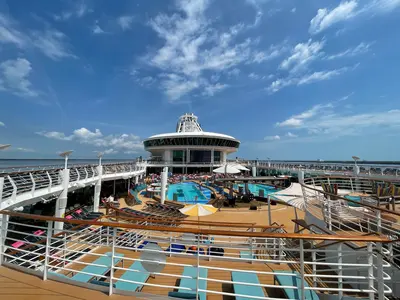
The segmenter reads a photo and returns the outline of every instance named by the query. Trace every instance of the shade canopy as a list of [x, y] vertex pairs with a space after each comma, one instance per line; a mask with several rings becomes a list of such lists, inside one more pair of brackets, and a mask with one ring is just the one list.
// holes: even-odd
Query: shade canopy
[[222, 166], [213, 170], [214, 173], [227, 174], [236, 174], [242, 172], [239, 169], [232, 165], [225, 165], [223, 166]]
[[236, 165], [232, 165], [237, 169], [243, 171], [251, 171], [249, 169], [244, 166], [239, 164], [234, 164]]
[[191, 216], [197, 216], [197, 217], [210, 215], [215, 213], [218, 209], [211, 205], [206, 205], [197, 203], [197, 204], [192, 205], [188, 205], [181, 209], [179, 209], [180, 212], [186, 215]]

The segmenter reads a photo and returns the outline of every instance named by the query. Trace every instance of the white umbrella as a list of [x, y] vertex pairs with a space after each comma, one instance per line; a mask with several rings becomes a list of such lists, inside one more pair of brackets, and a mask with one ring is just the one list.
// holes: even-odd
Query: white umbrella
[[227, 174], [236, 174], [242, 172], [239, 169], [232, 165], [227, 165], [229, 164], [225, 165], [213, 170], [214, 173]]
[[250, 171], [250, 170], [242, 165], [238, 164], [234, 164], [236, 165], [232, 165], [239, 170], [244, 171]]

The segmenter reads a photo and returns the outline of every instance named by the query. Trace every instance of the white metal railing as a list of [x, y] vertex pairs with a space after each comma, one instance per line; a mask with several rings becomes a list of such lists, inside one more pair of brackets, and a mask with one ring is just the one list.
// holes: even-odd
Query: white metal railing
[[[63, 172], [63, 168], [48, 168], [46, 169], [36, 169], [31, 171], [0, 173], [0, 200], [0, 204], [11, 199], [16, 200], [17, 196], [24, 194], [26, 199], [37, 197], [38, 194], [41, 198], [47, 195], [56, 195], [62, 191]], [[95, 182], [99, 177], [97, 165], [86, 165], [80, 166], [70, 166], [70, 174], [69, 178], [70, 188], [75, 188], [81, 186], [78, 184], [90, 184]], [[102, 178], [106, 179], [110, 176], [118, 177], [127, 174], [137, 174], [145, 172], [146, 165], [143, 163], [128, 162], [126, 163], [108, 164], [102, 165], [103, 169]], [[42, 191], [39, 195], [36, 191]]]
[[[355, 294], [372, 299], [384, 299], [392, 293], [390, 285], [392, 278], [390, 272], [392, 265], [381, 252], [382, 244], [372, 237], [370, 242], [365, 242], [366, 246], [356, 250], [349, 247], [346, 242], [325, 241], [326, 245], [321, 246], [325, 238], [316, 234], [313, 239], [287, 238], [283, 235], [267, 237], [260, 233], [247, 233], [242, 231], [239, 235], [215, 234], [205, 236], [197, 233], [180, 233], [178, 229], [157, 231], [145, 227], [140, 229], [126, 228], [121, 224], [116, 223], [111, 227], [91, 227], [78, 231], [67, 231], [54, 237], [53, 222], [48, 220], [47, 226], [34, 226], [24, 222], [24, 232], [15, 229], [18, 223], [3, 216], [0, 239], [0, 264], [9, 267], [28, 269], [47, 278], [97, 289], [105, 289], [110, 293], [121, 293], [140, 296], [139, 292], [164, 295], [177, 289], [199, 295], [202, 300], [204, 295], [235, 296], [245, 296], [250, 299], [282, 299], [272, 294], [279, 289], [284, 294], [294, 289], [298, 299], [306, 299], [308, 293], [323, 293], [341, 296]], [[37, 253], [28, 249], [13, 249], [10, 245], [19, 236], [26, 233], [31, 226], [33, 231], [39, 228], [47, 231], [43, 243], [33, 245], [42, 253]], [[159, 260], [160, 269], [149, 274], [143, 267], [146, 263], [154, 264], [154, 261], [144, 258], [143, 253], [153, 253]], [[85, 282], [75, 280], [75, 274], [87, 274]], [[160, 248], [148, 248], [143, 242], [156, 243]], [[101, 257], [106, 257], [110, 253], [109, 263], [96, 261]], [[104, 282], [100, 285], [93, 283], [94, 278]], [[181, 286], [176, 286], [176, 279], [181, 279]], [[296, 277], [294, 286], [292, 281], [286, 279]], [[185, 268], [194, 272], [184, 273]], [[24, 253], [18, 257], [18, 253]]]

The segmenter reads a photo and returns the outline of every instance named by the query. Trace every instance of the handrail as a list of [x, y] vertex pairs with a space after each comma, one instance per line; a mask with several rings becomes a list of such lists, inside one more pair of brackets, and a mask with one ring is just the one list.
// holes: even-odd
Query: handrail
[[317, 180], [322, 179], [322, 180], [327, 178], [334, 179], [336, 178], [341, 179], [349, 179], [362, 180], [371, 181], [390, 182], [396, 182], [400, 183], [400, 178], [396, 178], [394, 177], [389, 179], [380, 177], [376, 177], [368, 176], [369, 177], [361, 176], [352, 176], [334, 175], [326, 174], [326, 176], [321, 176], [309, 178], [306, 178], [303, 180], [308, 181], [312, 179], [316, 181]]
[[274, 238], [283, 238], [307, 240], [322, 240], [345, 241], [368, 242], [389, 243], [393, 241], [383, 236], [367, 237], [359, 235], [346, 236], [338, 235], [333, 236], [331, 235], [311, 234], [279, 233], [253, 232], [243, 232], [222, 230], [206, 229], [202, 229], [197, 227], [189, 228], [183, 228], [163, 226], [143, 225], [124, 223], [101, 221], [92, 221], [67, 219], [55, 217], [27, 214], [1, 210], [0, 214], [5, 215], [31, 219], [45, 221], [51, 221], [85, 225], [95, 225], [113, 227], [117, 227], [129, 229], [140, 229], [144, 230], [183, 233], [190, 233], [208, 235], [213, 235], [245, 237]]
[[[284, 225], [273, 226], [265, 225], [255, 225], [255, 223], [244, 223], [222, 222], [199, 221], [181, 220], [177, 219], [163, 218], [162, 220], [158, 219], [154, 219], [143, 217], [125, 217], [118, 216], [124, 220], [139, 221], [150, 221], [153, 223], [157, 223], [166, 224], [164, 223], [172, 224], [204, 226], [232, 227], [239, 228], [249, 228], [249, 227], [257, 229], [264, 229], [273, 228], [275, 229], [284, 228]], [[104, 217], [118, 217], [113, 215], [108, 215]]]
[[365, 207], [367, 207], [374, 210], [379, 210], [379, 211], [391, 214], [398, 216], [400, 216], [400, 213], [398, 212], [389, 210], [384, 208], [380, 208], [380, 207], [367, 204], [348, 199], [339, 195], [332, 194], [318, 189], [313, 188], [308, 185], [304, 184], [302, 184], [300, 185], [308, 189], [324, 194], [329, 196], [338, 198], [345, 201]]

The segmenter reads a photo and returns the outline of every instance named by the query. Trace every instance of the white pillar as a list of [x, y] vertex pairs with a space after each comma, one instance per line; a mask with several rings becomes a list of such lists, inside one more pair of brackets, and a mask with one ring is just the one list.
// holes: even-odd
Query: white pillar
[[358, 165], [355, 165], [353, 168], [353, 172], [354, 176], [358, 176], [360, 171], [360, 169]]
[[99, 208], [100, 199], [102, 180], [102, 176], [103, 168], [100, 164], [99, 166], [97, 166], [98, 175], [98, 179], [95, 185], [94, 194], [93, 212], [98, 212]]
[[168, 175], [168, 167], [164, 167], [163, 170], [163, 172], [161, 172], [161, 204], [164, 204], [166, 196], [167, 179]]
[[227, 155], [227, 154], [224, 150], [223, 152], [222, 150], [221, 155], [222, 164], [225, 164], [226, 163]]
[[252, 176], [255, 177], [257, 176], [257, 170], [256, 166], [252, 166]]
[[[55, 218], [56, 217], [63, 218], [64, 216], [67, 203], [68, 188], [69, 186], [70, 170], [65, 168], [62, 172], [62, 185], [63, 189], [56, 202]], [[53, 227], [57, 230], [59, 230], [63, 229], [63, 222], [55, 222]]]
[[135, 184], [138, 184], [139, 180], [139, 176], [135, 176]]
[[298, 180], [300, 184], [304, 183], [304, 171], [298, 171]]

